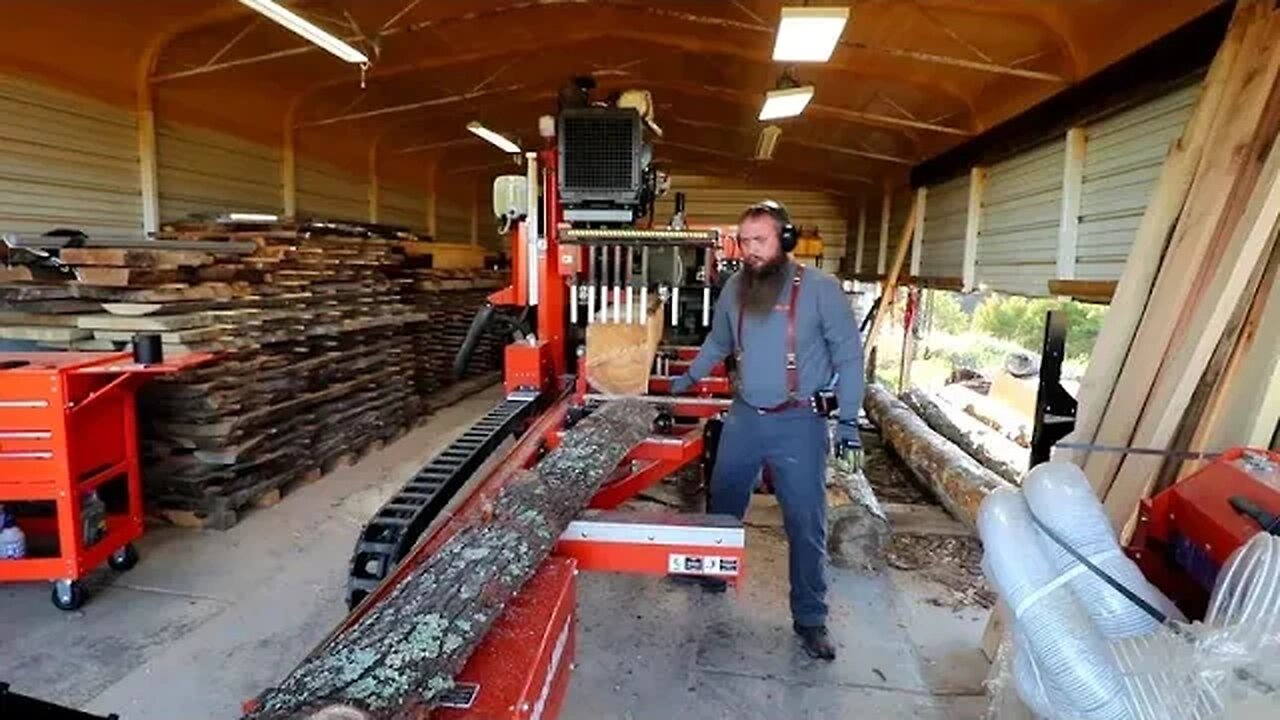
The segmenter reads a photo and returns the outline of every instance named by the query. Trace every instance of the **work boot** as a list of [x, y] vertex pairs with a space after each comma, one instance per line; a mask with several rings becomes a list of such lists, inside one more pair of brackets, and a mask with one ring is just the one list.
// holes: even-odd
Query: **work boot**
[[811, 658], [832, 661], [836, 656], [836, 650], [830, 639], [825, 625], [807, 626], [793, 623], [793, 628], [796, 634], [800, 636], [804, 650]]

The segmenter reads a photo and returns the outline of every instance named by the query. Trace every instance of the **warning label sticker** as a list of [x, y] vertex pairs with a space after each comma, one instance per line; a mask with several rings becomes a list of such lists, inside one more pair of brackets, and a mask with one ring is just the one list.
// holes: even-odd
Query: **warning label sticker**
[[734, 557], [709, 556], [676, 554], [670, 554], [668, 562], [668, 572], [678, 574], [693, 574], [712, 575], [735, 576], [739, 574], [739, 559]]
[[438, 707], [458, 709], [470, 709], [475, 701], [481, 685], [474, 683], [455, 683], [453, 687], [438, 695], [435, 701]]

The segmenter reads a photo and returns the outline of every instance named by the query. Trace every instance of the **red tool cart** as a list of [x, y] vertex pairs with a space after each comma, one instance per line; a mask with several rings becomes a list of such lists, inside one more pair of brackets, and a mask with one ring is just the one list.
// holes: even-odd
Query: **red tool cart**
[[62, 610], [77, 610], [87, 598], [81, 578], [105, 561], [116, 571], [132, 569], [139, 557], [132, 543], [142, 535], [144, 526], [134, 392], [149, 376], [168, 373], [206, 361], [210, 355], [187, 355], [169, 363], [145, 365], [135, 363], [130, 353], [49, 352], [45, 353], [0, 353], [0, 503], [17, 516], [17, 525], [27, 537], [27, 555], [19, 559], [0, 559], [0, 582], [53, 580], [52, 603]]

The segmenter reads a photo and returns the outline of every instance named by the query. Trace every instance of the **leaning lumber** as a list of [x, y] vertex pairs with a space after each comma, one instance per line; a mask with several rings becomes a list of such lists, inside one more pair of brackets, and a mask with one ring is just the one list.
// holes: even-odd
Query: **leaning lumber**
[[[1236, 15], [1202, 85], [1199, 100], [1181, 136], [1170, 148], [1142, 218], [1078, 393], [1079, 410], [1071, 440], [1091, 444], [1095, 439], [1145, 310], [1172, 232], [1183, 210], [1185, 200], [1209, 143], [1210, 130], [1222, 107], [1229, 79], [1234, 73], [1248, 26], [1259, 21], [1252, 15], [1261, 4], [1256, 1], [1237, 5]], [[1088, 456], [1087, 451], [1073, 450], [1062, 457], [1083, 466]]]
[[436, 695], [451, 687], [454, 678], [502, 610], [550, 552], [561, 533], [627, 452], [649, 433], [656, 411], [647, 404], [631, 398], [605, 404], [565, 434], [562, 444], [530, 470], [513, 479], [492, 502], [492, 510], [452, 537], [385, 596], [381, 603], [296, 668], [281, 684], [265, 693], [257, 710], [247, 716], [255, 720], [302, 720], [328, 716], [359, 720], [383, 720], [417, 717], [429, 710]]
[[920, 388], [912, 388], [901, 396], [905, 403], [926, 421], [931, 428], [961, 448], [985, 467], [1009, 482], [1018, 483], [1029, 462], [1028, 451], [938, 396]]
[[[919, 195], [914, 195], [902, 229], [894, 260], [884, 284], [879, 303], [865, 343], [864, 357], [869, 361], [878, 339], [879, 330], [888, 316], [891, 307], [895, 301], [898, 282], [911, 245], [914, 239], [915, 217], [920, 210], [917, 206]], [[873, 364], [868, 362], [868, 367]]]
[[975, 529], [978, 509], [983, 499], [994, 490], [1014, 487], [980, 464], [956, 445], [935, 431], [904, 403], [881, 386], [872, 384], [866, 388], [864, 405], [868, 415], [917, 478], [925, 484], [951, 514], [971, 529]]

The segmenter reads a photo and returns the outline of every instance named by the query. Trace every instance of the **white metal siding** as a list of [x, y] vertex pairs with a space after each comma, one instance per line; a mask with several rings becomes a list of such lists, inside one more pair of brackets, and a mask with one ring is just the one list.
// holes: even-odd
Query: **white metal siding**
[[281, 156], [278, 149], [246, 141], [226, 134], [179, 125], [161, 124], [157, 131], [157, 165], [161, 221], [173, 221], [196, 215], [215, 216], [232, 211], [278, 213], [283, 212], [282, 195]]
[[133, 113], [18, 78], [0, 75], [0, 232], [42, 233], [56, 227], [73, 227], [97, 237], [138, 237], [142, 231], [142, 221], [137, 129]]
[[979, 286], [1007, 293], [1036, 296], [1048, 295], [1048, 281], [1056, 276], [1057, 247], [1061, 209], [1063, 167], [1065, 160], [1065, 142], [1061, 138], [991, 166], [984, 193], [976, 263], [976, 279]]
[[379, 199], [379, 222], [388, 224], [405, 226], [415, 231], [423, 230], [425, 223], [425, 191], [406, 187], [385, 186], [380, 188]]
[[350, 173], [322, 162], [298, 158], [296, 169], [298, 215], [307, 218], [359, 221], [367, 221], [369, 217], [368, 181], [367, 177]]
[[664, 224], [673, 216], [675, 192], [686, 193], [686, 219], [693, 225], [736, 225], [744, 209], [765, 199], [771, 199], [785, 205], [794, 225], [808, 227], [817, 226], [823, 240], [823, 269], [834, 274], [846, 252], [849, 233], [844, 211], [845, 199], [823, 192], [750, 186], [742, 179], [705, 176], [673, 176], [669, 193], [658, 200], [655, 212], [655, 223]]
[[1119, 278], [1154, 184], [1159, 175], [1170, 144], [1179, 137], [1190, 116], [1199, 93], [1199, 84], [1194, 84], [1087, 126], [1078, 242], [1076, 276], [1081, 279], [1114, 280]]
[[928, 277], [941, 277], [958, 278], [962, 276], [964, 247], [969, 188], [968, 174], [929, 188], [927, 195], [925, 222], [920, 275]]
[[[880, 235], [881, 200], [879, 196], [873, 195], [866, 198], [866, 230], [864, 242], [864, 254], [863, 261], [859, 274], [876, 274], [878, 266]], [[856, 233], [856, 224], [851, 229], [849, 233]], [[852, 222], [856, 223], [856, 217]]]
[[[915, 199], [916, 192], [908, 187], [893, 193], [891, 200], [888, 240], [887, 244], [885, 264], [885, 271], [886, 275], [892, 272], [907, 215]], [[910, 273], [910, 253], [904, 258], [900, 274], [904, 276]], [[877, 235], [877, 244], [879, 239]]]

